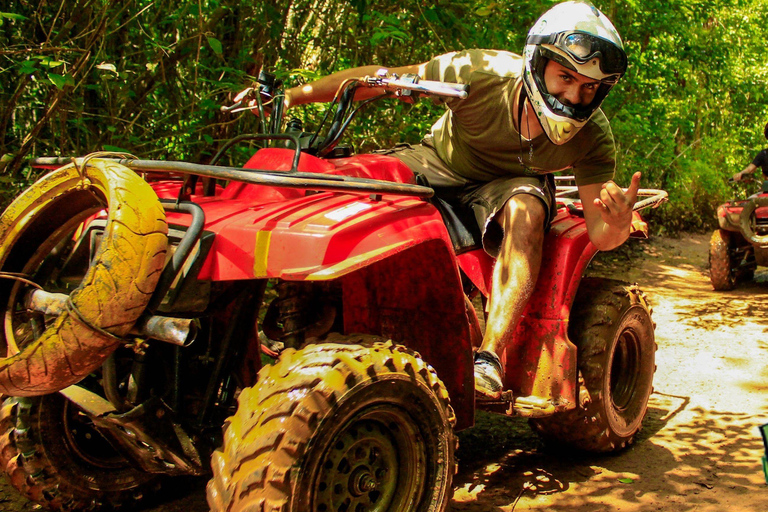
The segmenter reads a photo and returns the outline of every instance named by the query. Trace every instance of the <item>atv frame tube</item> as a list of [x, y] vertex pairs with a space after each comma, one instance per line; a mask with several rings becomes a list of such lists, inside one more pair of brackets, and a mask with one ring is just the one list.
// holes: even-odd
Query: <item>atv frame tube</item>
[[166, 211], [187, 213], [192, 216], [192, 220], [185, 232], [172, 257], [163, 270], [151, 299], [147, 307], [148, 312], [155, 312], [175, 280], [196, 243], [200, 238], [205, 222], [205, 215], [203, 210], [197, 203], [172, 201], [164, 199], [160, 201]]
[[[130, 159], [116, 159], [115, 162], [138, 172], [167, 172], [196, 175], [251, 184], [288, 188], [308, 189], [322, 191], [336, 191], [359, 192], [375, 194], [389, 194], [427, 198], [431, 197], [435, 194], [432, 188], [418, 185], [397, 183], [371, 179], [334, 175], [298, 172], [295, 167], [289, 171], [262, 170], [197, 164], [185, 162]], [[45, 157], [32, 160], [30, 166], [46, 168], [56, 168], [70, 161], [66, 159], [57, 157]]]

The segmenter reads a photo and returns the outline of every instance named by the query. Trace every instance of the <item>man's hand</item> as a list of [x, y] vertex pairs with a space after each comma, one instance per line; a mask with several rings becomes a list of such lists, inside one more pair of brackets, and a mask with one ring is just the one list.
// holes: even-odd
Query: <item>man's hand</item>
[[247, 88], [239, 92], [233, 99], [234, 102], [238, 102], [243, 101], [248, 98], [252, 95], [254, 94], [254, 88], [252, 87], [247, 87]]
[[636, 203], [641, 176], [640, 171], [633, 174], [629, 188], [625, 190], [621, 189], [617, 184], [612, 181], [608, 181], [602, 185], [599, 198], [594, 199], [594, 205], [599, 209], [602, 219], [607, 225], [622, 228], [631, 224], [632, 213], [635, 202]]
[[742, 172], [737, 172], [739, 173], [734, 174], [732, 178], [732, 179], [734, 182], [738, 182], [742, 180], [743, 176]]
[[[239, 112], [245, 110], [249, 110], [255, 115], [259, 116], [258, 101], [257, 95], [260, 95], [264, 114], [268, 116], [272, 114], [275, 98], [268, 94], [266, 94], [261, 90], [254, 87], [248, 87], [233, 97], [233, 106], [225, 110], [232, 112]], [[286, 90], [284, 105], [284, 110], [289, 107], [288, 95]]]

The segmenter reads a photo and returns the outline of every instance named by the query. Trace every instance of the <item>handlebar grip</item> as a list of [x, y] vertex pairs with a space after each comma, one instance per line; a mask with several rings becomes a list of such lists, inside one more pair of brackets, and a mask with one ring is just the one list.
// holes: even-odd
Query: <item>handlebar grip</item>
[[220, 109], [221, 112], [229, 112], [241, 106], [244, 103], [241, 101], [240, 101], [228, 106], [221, 106]]
[[405, 90], [412, 91], [416, 93], [432, 96], [447, 97], [464, 99], [468, 96], [469, 86], [465, 84], [460, 84], [426, 80], [411, 81], [398, 78], [390, 78], [386, 77], [371, 80], [367, 85], [375, 87], [383, 87], [387, 90], [395, 92]]
[[469, 84], [463, 84], [425, 80], [421, 80], [417, 83], [431, 91], [436, 91], [437, 94], [461, 98], [462, 99], [466, 98], [469, 92]]

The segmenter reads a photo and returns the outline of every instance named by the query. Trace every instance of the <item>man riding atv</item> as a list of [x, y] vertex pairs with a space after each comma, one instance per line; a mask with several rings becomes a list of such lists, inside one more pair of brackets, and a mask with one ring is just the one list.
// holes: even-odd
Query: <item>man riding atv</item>
[[[758, 266], [768, 266], [768, 208], [768, 149], [763, 149], [755, 157], [752, 162], [741, 171], [732, 176], [732, 182], [749, 182], [754, 181], [762, 185], [759, 191], [742, 200], [734, 199], [718, 206], [717, 211], [718, 228], [713, 231], [710, 241], [709, 257], [710, 277], [714, 290], [733, 290], [740, 282], [751, 281]], [[764, 129], [764, 135], [768, 140], [768, 123]], [[758, 179], [757, 172], [762, 170], [762, 180]]]
[[[524, 56], [480, 50], [451, 53], [419, 65], [394, 67], [395, 77], [372, 67], [343, 72], [288, 92], [286, 106], [334, 98], [335, 112], [329, 128], [305, 134], [295, 121], [282, 130], [284, 88], [277, 78], [262, 72], [255, 93], [261, 132], [234, 136], [206, 163], [142, 159], [122, 153], [92, 153], [82, 157], [36, 157], [30, 165], [52, 170], [17, 197], [0, 217], [0, 303], [4, 304], [0, 344], [0, 392], [8, 396], [0, 408], [0, 469], [26, 498], [54, 510], [89, 510], [135, 503], [169, 476], [212, 474], [206, 491], [211, 510], [443, 512], [449, 504], [456, 467], [457, 432], [474, 425], [476, 409], [526, 418], [545, 442], [592, 452], [617, 452], [632, 444], [641, 428], [653, 387], [656, 345], [650, 305], [638, 285], [583, 275], [595, 253], [649, 232], [637, 211], [666, 199], [665, 191], [638, 190], [639, 173], [625, 192], [612, 182], [615, 162], [612, 134], [599, 105], [626, 68], [626, 58], [612, 24], [588, 3], [567, 2], [547, 12], [529, 33]], [[449, 109], [421, 145], [387, 151], [394, 156], [359, 154], [336, 144], [356, 112], [351, 99], [384, 91], [400, 97], [413, 90], [444, 101]], [[234, 143], [266, 141], [240, 168], [218, 164]], [[577, 186], [554, 188], [553, 172], [572, 168]], [[489, 302], [485, 339], [473, 299]], [[264, 98], [276, 100], [267, 124]]]
[[[481, 229], [483, 249], [498, 260], [494, 270], [484, 341], [475, 356], [475, 388], [481, 397], [499, 398], [504, 380], [501, 357], [533, 291], [540, 268], [544, 235], [555, 212], [554, 179], [552, 173], [569, 169], [575, 176], [591, 242], [600, 250], [611, 250], [629, 237], [632, 212], [640, 182], [640, 172], [634, 174], [629, 189], [624, 191], [614, 182], [615, 146], [609, 123], [599, 106], [627, 69], [627, 60], [619, 34], [609, 20], [589, 2], [571, 1], [556, 5], [540, 17], [527, 36], [523, 56], [504, 51], [471, 49], [440, 55], [425, 63], [392, 67], [384, 71], [414, 80], [425, 79], [469, 85], [468, 98], [443, 100], [448, 108], [419, 145], [398, 147], [384, 152], [395, 156], [424, 178], [442, 200], [471, 209]], [[381, 66], [369, 66], [339, 71], [309, 84], [286, 90], [285, 107], [331, 100], [346, 79], [379, 73]], [[377, 88], [359, 89], [354, 99], [362, 100], [382, 93]]]
[[[746, 166], [743, 170], [733, 175], [732, 179], [736, 182], [742, 181], [745, 175], [755, 174], [759, 168], [762, 172], [763, 181], [768, 180], [768, 148], [766, 148], [757, 153], [752, 162]], [[768, 141], [768, 123], [765, 124], [764, 131], [764, 136]]]

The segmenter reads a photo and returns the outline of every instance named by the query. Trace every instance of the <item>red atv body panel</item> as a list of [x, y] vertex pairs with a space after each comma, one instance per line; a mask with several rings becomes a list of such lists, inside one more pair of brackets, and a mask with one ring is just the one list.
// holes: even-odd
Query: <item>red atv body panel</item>
[[[339, 280], [342, 286], [344, 331], [378, 334], [408, 345], [421, 353], [444, 380], [459, 419], [459, 429], [472, 425], [474, 408], [471, 330], [463, 295], [459, 269], [445, 225], [435, 207], [421, 199], [394, 195], [374, 196], [365, 193], [315, 192], [233, 182], [214, 196], [190, 196], [205, 212], [204, 231], [216, 234], [198, 276], [199, 280], [222, 281], [270, 278], [299, 281]], [[409, 169], [394, 158], [371, 155], [329, 161], [302, 154], [299, 167], [300, 172], [340, 173], [407, 183], [414, 177]], [[270, 169], [290, 169], [293, 151], [278, 149], [265, 149], [258, 152], [247, 164], [247, 168]], [[182, 185], [177, 181], [154, 182], [154, 188], [161, 198], [176, 198]], [[182, 225], [189, 222], [186, 215], [168, 213], [169, 224]]]
[[[493, 260], [480, 248], [456, 256], [442, 217], [430, 202], [414, 197], [346, 192], [320, 192], [232, 182], [212, 196], [193, 195], [191, 199], [205, 210], [205, 230], [216, 235], [198, 275], [199, 280], [222, 281], [274, 278], [298, 281], [338, 280], [342, 284], [344, 331], [378, 334], [413, 347], [434, 367], [450, 393], [460, 429], [473, 425], [474, 397], [472, 345], [479, 342], [477, 316], [464, 297], [461, 272], [486, 296], [490, 293]], [[576, 349], [567, 336], [569, 312], [583, 271], [597, 251], [588, 239], [584, 218], [561, 207], [545, 239], [544, 258], [536, 289], [506, 353], [507, 387], [516, 396], [534, 395], [549, 398], [566, 408], [576, 403]], [[412, 172], [396, 158], [379, 155], [366, 155], [326, 160], [302, 153], [297, 171], [360, 177], [404, 183], [415, 183]], [[244, 168], [290, 171], [294, 154], [291, 149], [260, 149]], [[159, 197], [176, 198], [180, 188], [178, 180], [153, 183]], [[185, 215], [168, 213], [169, 223], [185, 225]], [[647, 228], [637, 215], [636, 232]]]
[[[720, 228], [728, 231], [741, 232], [740, 221], [740, 217], [744, 206], [749, 200], [736, 201], [734, 200], [720, 205], [717, 209], [717, 215], [718, 223]], [[768, 223], [768, 207], [763, 206], [755, 209], [754, 215], [759, 223]], [[768, 192], [763, 192], [752, 196], [749, 199], [758, 198], [768, 198]]]

